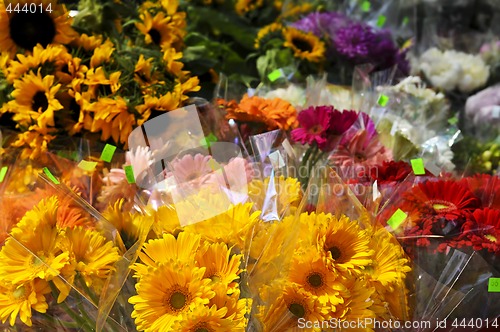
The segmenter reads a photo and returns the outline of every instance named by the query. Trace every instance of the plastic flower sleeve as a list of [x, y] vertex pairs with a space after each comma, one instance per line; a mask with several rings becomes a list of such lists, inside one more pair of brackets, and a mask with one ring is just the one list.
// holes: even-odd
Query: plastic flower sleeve
[[[80, 328], [86, 331], [94, 331], [99, 307], [99, 295], [103, 288], [107, 278], [115, 271], [114, 264], [121, 257], [116, 229], [85, 201], [72, 191], [46, 168], [41, 178], [42, 182], [37, 185], [38, 195], [42, 199], [38, 202], [33, 198], [34, 206], [22, 217], [10, 231], [8, 237], [0, 251], [2, 258], [2, 296], [7, 297], [14, 296], [19, 300], [11, 306], [4, 302], [2, 321], [9, 320], [9, 325], [14, 325], [17, 317], [24, 324], [30, 326], [42, 324], [49, 329]], [[126, 330], [127, 323], [119, 322], [110, 317], [105, 319], [106, 328], [119, 331]]]
[[[498, 191], [488, 177], [465, 178], [460, 181], [445, 178], [415, 177], [413, 186], [393, 195], [393, 199], [379, 215], [378, 219], [390, 229], [398, 239], [414, 263], [415, 279], [414, 307], [412, 308], [414, 320], [428, 320], [433, 318], [437, 321], [447, 319], [449, 325], [463, 319], [477, 318], [493, 320], [498, 317], [497, 309], [499, 297], [487, 285], [498, 275], [497, 227], [499, 211], [494, 208], [490, 200], [484, 198], [498, 196]], [[429, 302], [423, 298], [431, 298], [436, 300]]]

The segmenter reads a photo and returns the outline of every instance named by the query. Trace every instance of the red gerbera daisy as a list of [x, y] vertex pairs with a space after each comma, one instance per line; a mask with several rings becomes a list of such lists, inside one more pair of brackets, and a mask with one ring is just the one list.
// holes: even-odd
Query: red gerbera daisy
[[464, 227], [464, 234], [468, 234], [473, 247], [476, 250], [480, 250], [485, 249], [491, 252], [498, 254], [500, 253], [500, 210], [487, 208], [483, 209], [477, 209], [472, 214], [475, 224], [467, 223]]
[[370, 175], [373, 180], [377, 180], [379, 184], [396, 182], [400, 182], [406, 179], [406, 178], [412, 171], [412, 167], [407, 162], [401, 161], [384, 161], [381, 165], [377, 165], [377, 167], [370, 169]]
[[470, 177], [466, 177], [461, 180], [460, 183], [469, 188], [481, 202], [483, 207], [489, 207], [497, 209], [500, 209], [500, 178], [487, 174], [480, 174]]

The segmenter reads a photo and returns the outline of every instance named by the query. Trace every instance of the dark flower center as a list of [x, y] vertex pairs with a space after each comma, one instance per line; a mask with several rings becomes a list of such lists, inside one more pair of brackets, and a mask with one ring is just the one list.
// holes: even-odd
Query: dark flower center
[[69, 75], [72, 74], [69, 72], [69, 68], [68, 64], [65, 64], [61, 69], [60, 71]]
[[323, 284], [323, 280], [322, 276], [318, 273], [311, 273], [307, 278], [307, 280], [308, 284], [315, 288], [321, 287]]
[[323, 129], [321, 125], [316, 125], [312, 127], [311, 127], [309, 131], [312, 134], [319, 134], [323, 132]]
[[338, 260], [341, 256], [341, 252], [339, 248], [335, 246], [333, 246], [328, 249], [328, 250], [331, 254], [331, 255], [334, 260]]
[[305, 40], [301, 38], [293, 38], [292, 40], [292, 44], [298, 49], [303, 52], [311, 52], [313, 49], [312, 45], [306, 40]]
[[169, 300], [169, 304], [175, 309], [179, 310], [183, 308], [186, 304], [187, 300], [186, 295], [181, 292], [177, 291], [172, 294]]
[[149, 30], [148, 34], [149, 34], [152, 40], [156, 45], [160, 45], [161, 41], [161, 35], [159, 31], [153, 28], [154, 29]]
[[211, 332], [206, 328], [204, 327], [200, 327], [196, 329], [195, 332]]
[[43, 112], [48, 108], [49, 103], [44, 91], [39, 91], [33, 96], [32, 101], [32, 110], [36, 112], [37, 112], [41, 109], [42, 113]]
[[354, 157], [356, 162], [359, 162], [366, 161], [366, 157], [363, 154], [359, 153], [355, 153]]
[[38, 13], [16, 13], [10, 18], [9, 25], [9, 32], [11, 38], [17, 46], [25, 49], [30, 50], [38, 44], [40, 44], [44, 47], [53, 42], [53, 40], [56, 35], [56, 28], [53, 19], [45, 12], [41, 13], [37, 12]]
[[292, 303], [288, 308], [291, 313], [297, 317], [300, 318], [304, 317], [305, 313], [305, 309], [303, 305], [298, 303]]
[[108, 96], [113, 94], [111, 87], [109, 84], [99, 84], [98, 89], [98, 94], [101, 96]]
[[72, 98], [69, 105], [69, 109], [71, 112], [71, 116], [73, 120], [78, 121], [79, 119], [80, 112], [81, 108], [80, 106], [74, 98]]

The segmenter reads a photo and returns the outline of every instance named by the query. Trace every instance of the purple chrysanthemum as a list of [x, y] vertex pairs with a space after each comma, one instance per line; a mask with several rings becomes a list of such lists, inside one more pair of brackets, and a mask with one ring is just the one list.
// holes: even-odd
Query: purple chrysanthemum
[[312, 32], [315, 36], [321, 37], [325, 35], [329, 38], [334, 35], [339, 28], [344, 26], [350, 22], [349, 18], [342, 14], [337, 12], [313, 12], [300, 20], [292, 24], [292, 28], [293, 27], [306, 32]]
[[353, 23], [338, 30], [333, 40], [337, 52], [344, 57], [357, 63], [362, 62], [369, 57], [371, 49], [375, 46], [376, 40], [376, 36], [370, 27], [360, 23]]

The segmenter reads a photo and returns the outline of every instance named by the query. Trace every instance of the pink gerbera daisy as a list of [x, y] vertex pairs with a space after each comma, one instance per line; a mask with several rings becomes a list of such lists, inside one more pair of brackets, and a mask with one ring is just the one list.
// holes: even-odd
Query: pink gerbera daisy
[[294, 141], [311, 145], [315, 142], [321, 149], [327, 142], [326, 132], [329, 128], [331, 115], [333, 111], [333, 106], [322, 106], [314, 107], [312, 106], [299, 113], [298, 118], [299, 124], [299, 128], [294, 129], [291, 134]]
[[202, 184], [207, 180], [209, 176], [212, 171], [210, 167], [209, 162], [212, 156], [206, 156], [201, 154], [197, 154], [194, 156], [187, 154], [180, 158], [174, 160], [171, 164], [171, 172], [166, 176], [174, 176], [177, 183], [190, 183], [195, 184], [197, 183]]

